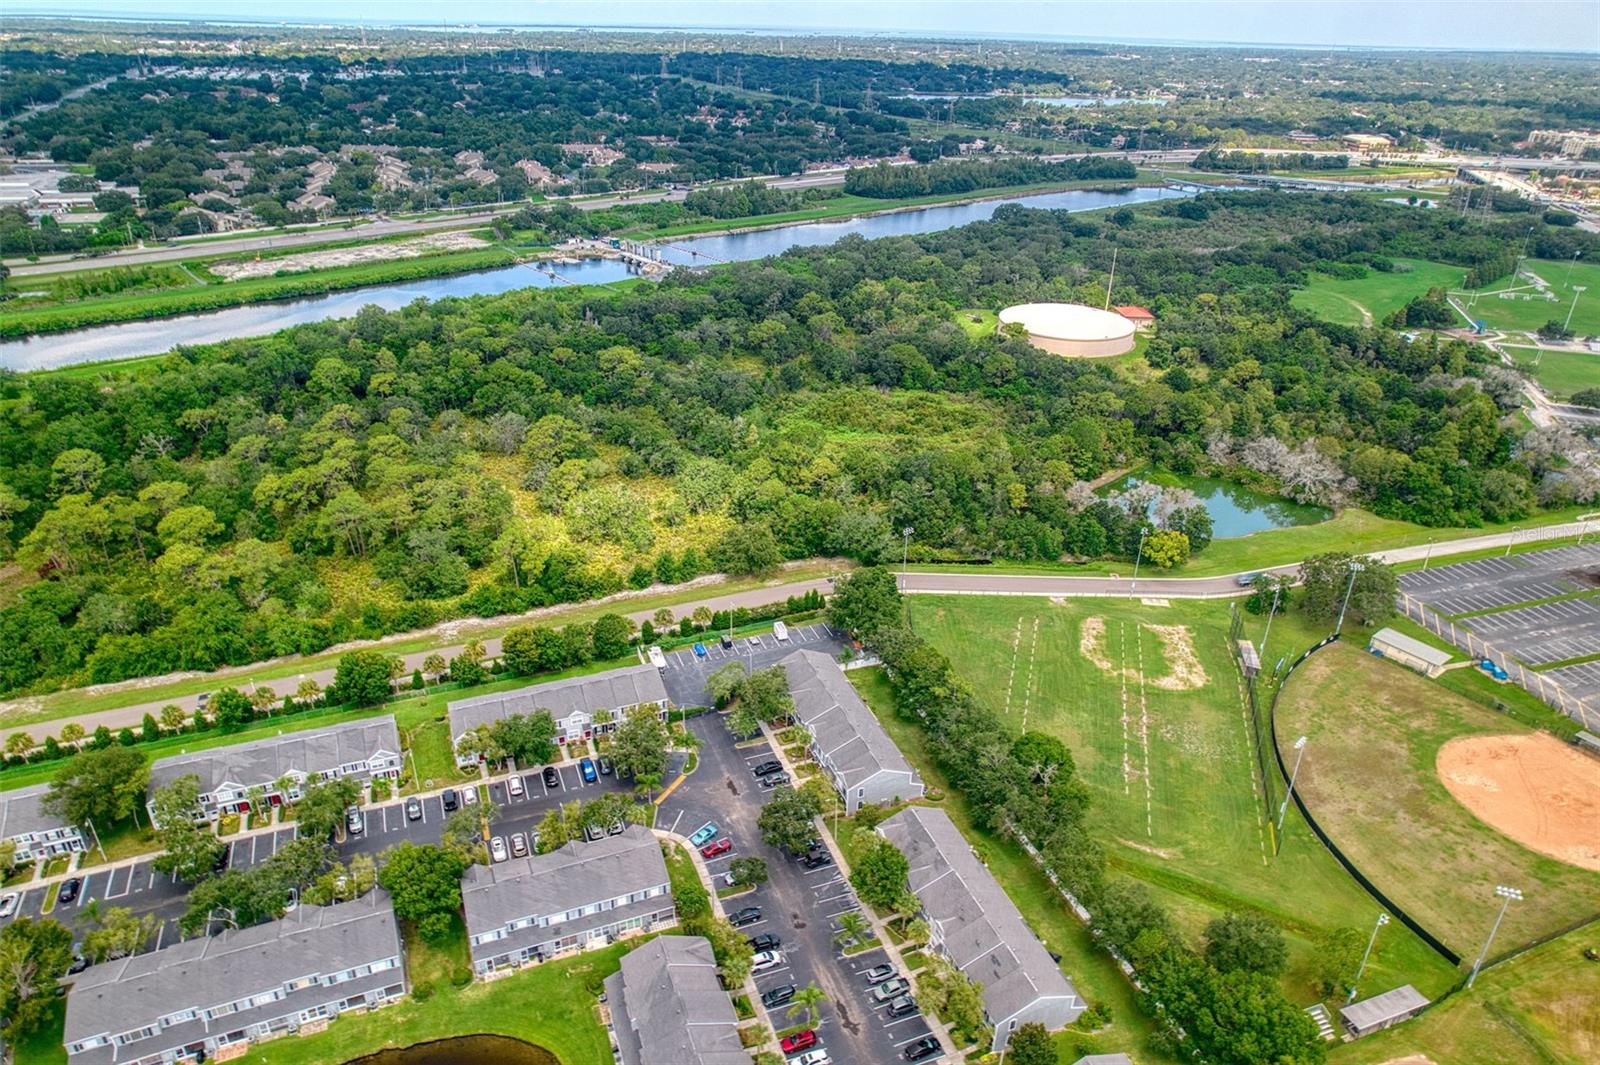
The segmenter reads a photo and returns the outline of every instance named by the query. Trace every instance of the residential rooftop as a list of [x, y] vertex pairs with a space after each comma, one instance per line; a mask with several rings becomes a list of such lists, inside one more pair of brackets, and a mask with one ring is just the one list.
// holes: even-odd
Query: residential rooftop
[[781, 659], [798, 719], [810, 730], [816, 747], [823, 752], [847, 789], [886, 771], [906, 774], [915, 781], [914, 771], [832, 657], [817, 651], [800, 650]]
[[738, 1021], [727, 991], [721, 986], [709, 940], [696, 936], [663, 935], [623, 956], [620, 970], [605, 981], [621, 1065], [750, 1065], [750, 1052], [742, 1047], [738, 1031]]
[[577, 711], [591, 715], [598, 710], [615, 710], [647, 703], [666, 702], [668, 695], [656, 666], [641, 665], [600, 673], [537, 684], [528, 687], [453, 701], [447, 704], [451, 735], [457, 737], [481, 725], [490, 724], [516, 714], [530, 714], [547, 709], [559, 723]]
[[295, 772], [311, 777], [357, 763], [365, 764], [373, 753], [380, 751], [398, 755], [402, 749], [394, 715], [384, 715], [316, 729], [285, 733], [275, 737], [162, 758], [152, 765], [150, 773], [151, 791], [190, 773], [198, 776], [202, 796], [225, 784], [251, 785], [274, 782]]

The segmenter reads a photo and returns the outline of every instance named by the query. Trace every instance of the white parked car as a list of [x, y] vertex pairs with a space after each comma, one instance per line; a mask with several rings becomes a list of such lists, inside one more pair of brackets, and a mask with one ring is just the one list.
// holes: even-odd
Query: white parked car
[[20, 897], [20, 893], [16, 892], [12, 892], [0, 897], [0, 918], [4, 918], [12, 916], [17, 910]]
[[515, 775], [508, 779], [507, 786], [510, 797], [519, 798], [525, 796], [525, 786], [520, 775]]
[[782, 966], [784, 962], [782, 951], [764, 951], [753, 956], [751, 966], [751, 973], [762, 973]]
[[652, 645], [648, 649], [647, 653], [650, 664], [659, 669], [666, 669], [667, 663], [663, 651], [659, 646]]
[[773, 634], [776, 640], [780, 642], [787, 642], [789, 638], [788, 630], [785, 624], [781, 621], [775, 621], [773, 625]]
[[502, 862], [507, 860], [509, 856], [505, 841], [502, 837], [494, 836], [490, 843], [490, 851], [493, 862]]
[[831, 1058], [824, 1048], [816, 1048], [790, 1060], [789, 1065], [832, 1065]]
[[474, 785], [463, 789], [462, 794], [462, 801], [465, 806], [472, 806], [478, 804], [479, 800], [478, 788]]

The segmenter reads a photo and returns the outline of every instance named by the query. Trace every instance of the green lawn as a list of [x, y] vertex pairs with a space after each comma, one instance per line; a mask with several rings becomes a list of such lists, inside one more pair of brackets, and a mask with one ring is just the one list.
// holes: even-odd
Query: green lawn
[[956, 320], [971, 340], [978, 340], [993, 335], [997, 327], [998, 317], [994, 311], [977, 308], [961, 309], [957, 314]]
[[40, 1027], [13, 1047], [15, 1065], [64, 1065], [69, 1060], [62, 1039], [64, 1028], [66, 998], [57, 998], [50, 1002]]
[[1600, 334], [1600, 263], [1556, 261], [1535, 259], [1524, 262], [1521, 272], [1535, 274], [1547, 283], [1547, 295], [1535, 289], [1526, 277], [1506, 278], [1493, 284], [1470, 302], [1469, 313], [1473, 319], [1484, 321], [1490, 329], [1532, 332], [1551, 320], [1564, 321], [1573, 303], [1574, 287], [1583, 286], [1586, 290], [1579, 294], [1570, 327], [1579, 336]]
[[1457, 993], [1414, 1020], [1384, 1032], [1330, 1049], [1329, 1065], [1377, 1065], [1423, 1054], [1431, 1061], [1453, 1065], [1502, 1065], [1509, 1062], [1544, 1062], [1580, 1065], [1600, 1060], [1600, 966], [1583, 958], [1584, 949], [1600, 950], [1600, 925], [1590, 925], [1482, 972], [1471, 990]]
[[[1148, 883], [1191, 936], [1197, 937], [1206, 922], [1228, 909], [1258, 911], [1283, 927], [1291, 949], [1284, 989], [1299, 1003], [1316, 1001], [1310, 962], [1316, 940], [1332, 929], [1369, 927], [1376, 906], [1295, 816], [1285, 820], [1282, 851], [1274, 858], [1263, 798], [1259, 795], [1243, 689], [1227, 643], [1229, 604], [1178, 601], [1163, 609], [1120, 600], [962, 597], [916, 597], [910, 601], [914, 629], [950, 656], [975, 692], [1013, 727], [1044, 731], [1062, 738], [1074, 752], [1079, 773], [1094, 794], [1093, 823], [1113, 869]], [[1401, 927], [1374, 952], [1368, 978], [1391, 985], [1410, 981], [1429, 994], [1445, 989], [1456, 977], [1451, 967]], [[1268, 657], [1295, 653], [1321, 635], [1292, 615], [1275, 620]], [[1170, 627], [1166, 637], [1148, 626]]]
[[1420, 260], [1401, 260], [1395, 264], [1410, 269], [1396, 272], [1370, 271], [1366, 277], [1358, 279], [1339, 279], [1315, 274], [1308, 286], [1295, 292], [1291, 302], [1295, 305], [1333, 323], [1354, 326], [1380, 324], [1386, 316], [1433, 287], [1458, 289], [1466, 274], [1464, 268]]
[[1507, 345], [1507, 347], [1518, 367], [1528, 372], [1553, 399], [1566, 400], [1575, 392], [1588, 388], [1600, 388], [1600, 353], [1545, 350]]
[[1321, 651], [1292, 675], [1277, 706], [1279, 743], [1300, 735], [1310, 737], [1297, 787], [1327, 832], [1385, 893], [1465, 958], [1479, 947], [1497, 909], [1493, 886], [1503, 883], [1521, 887], [1529, 901], [1508, 910], [1496, 944], [1502, 951], [1600, 914], [1600, 875], [1528, 850], [1479, 820], [1447, 792], [1434, 767], [1443, 743], [1457, 736], [1528, 734], [1527, 726], [1459, 696], [1402, 667], [1367, 654], [1358, 643], [1346, 642]]

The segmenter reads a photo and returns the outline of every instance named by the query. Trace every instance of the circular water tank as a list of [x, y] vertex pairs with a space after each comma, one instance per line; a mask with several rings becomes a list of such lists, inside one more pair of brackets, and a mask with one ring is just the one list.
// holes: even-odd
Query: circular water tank
[[1069, 357], [1104, 357], [1120, 355], [1133, 349], [1135, 342], [1135, 328], [1133, 323], [1119, 314], [1079, 304], [1061, 303], [1033, 303], [1008, 307], [998, 314], [999, 327], [1017, 322], [1024, 328], [1031, 343], [1042, 350]]

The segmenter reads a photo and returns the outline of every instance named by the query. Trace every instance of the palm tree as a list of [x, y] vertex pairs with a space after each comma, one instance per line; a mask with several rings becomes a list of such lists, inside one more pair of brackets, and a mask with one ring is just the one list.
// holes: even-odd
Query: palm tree
[[174, 704], [168, 704], [160, 711], [160, 722], [163, 729], [170, 733], [176, 733], [181, 731], [185, 725], [186, 717], [182, 709]]
[[429, 654], [422, 663], [422, 668], [424, 675], [432, 678], [436, 681], [444, 672], [447, 666], [446, 661], [442, 654], [435, 652]]
[[849, 911], [840, 916], [839, 921], [840, 930], [835, 939], [838, 943], [857, 942], [863, 942], [870, 933], [870, 924], [859, 912]]
[[391, 656], [388, 660], [388, 670], [391, 688], [395, 687], [395, 682], [404, 676], [406, 672], [405, 664], [402, 658], [398, 656]]
[[65, 745], [74, 745], [82, 741], [86, 734], [85, 728], [77, 722], [70, 722], [62, 726], [59, 737], [60, 742]]
[[270, 687], [257, 686], [252, 689], [250, 696], [250, 701], [254, 709], [259, 712], [263, 712], [270, 718], [273, 706], [277, 703], [278, 698], [274, 690]]
[[472, 639], [465, 644], [462, 653], [463, 657], [468, 658], [474, 662], [481, 662], [486, 653], [485, 647], [482, 641], [478, 639]]
[[709, 628], [713, 618], [713, 613], [709, 607], [702, 605], [696, 607], [692, 613], [692, 619], [696, 626], [703, 630]]
[[814, 1027], [820, 1017], [820, 1005], [828, 1000], [826, 994], [814, 981], [795, 993], [792, 1005], [788, 1008], [787, 1015], [792, 1017], [803, 1010], [807, 1015], [806, 1027]]
[[15, 756], [24, 756], [36, 746], [36, 741], [26, 732], [14, 733], [6, 739], [5, 749], [8, 755]]

